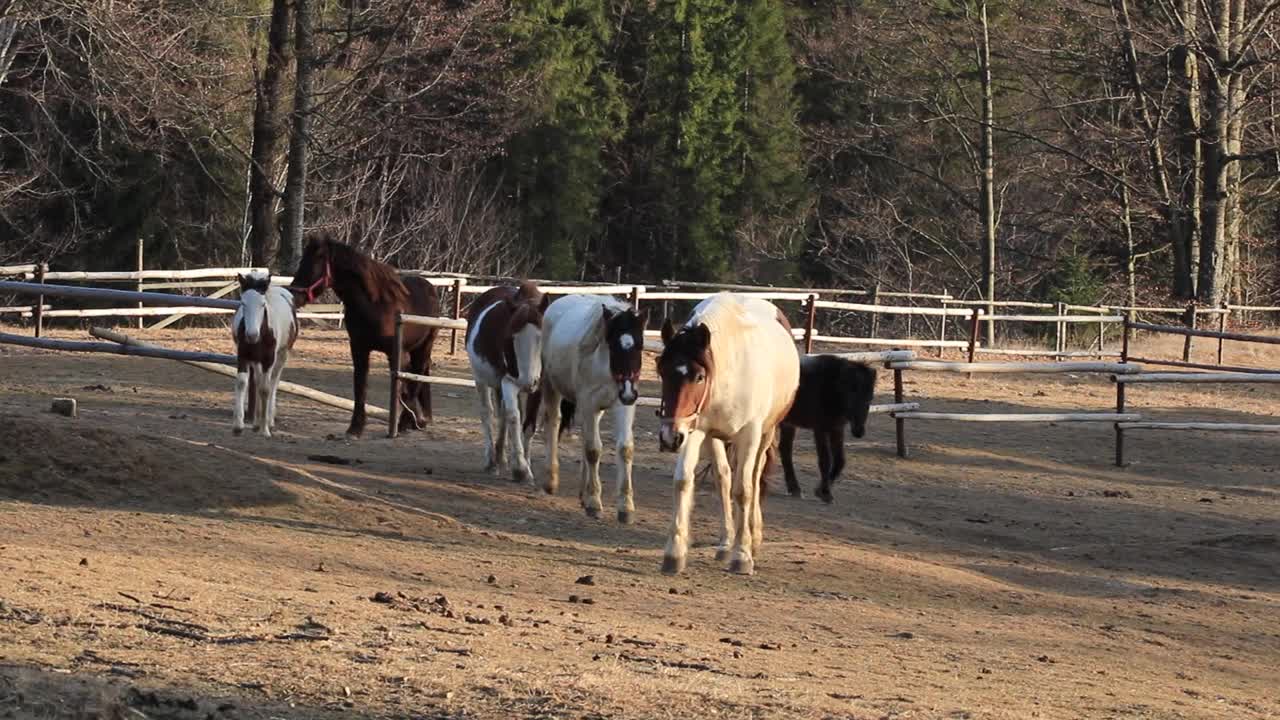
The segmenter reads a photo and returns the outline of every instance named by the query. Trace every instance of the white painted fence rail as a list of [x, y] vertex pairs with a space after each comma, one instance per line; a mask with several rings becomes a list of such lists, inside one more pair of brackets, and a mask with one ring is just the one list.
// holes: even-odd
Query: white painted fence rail
[[[819, 300], [815, 302], [815, 307], [822, 309], [827, 309], [885, 314], [929, 316], [938, 316], [973, 317], [974, 309], [960, 308], [933, 308], [852, 303]], [[981, 317], [983, 311], [979, 308], [977, 311]]]
[[1262, 384], [1271, 383], [1280, 383], [1280, 373], [1204, 373], [1188, 372], [1186, 373], [1155, 373], [1133, 374], [1127, 376], [1119, 375], [1113, 379], [1118, 383], [1171, 383], [1206, 384], [1229, 383], [1241, 384], [1256, 383]]
[[893, 414], [896, 419], [937, 420], [972, 422], [1133, 422], [1141, 420], [1141, 415], [1126, 413], [1025, 413], [1009, 414], [985, 413], [914, 412], [906, 412]]
[[66, 297], [118, 302], [141, 303], [148, 305], [173, 306], [183, 306], [237, 309], [240, 301], [161, 293], [143, 292], [50, 284], [32, 283], [12, 281], [0, 281], [0, 292], [8, 292], [27, 295], [41, 295], [47, 297]]
[[1082, 362], [1062, 362], [1042, 363], [952, 362], [929, 360], [915, 360], [890, 363], [890, 369], [899, 370], [913, 370], [970, 373], [1041, 373], [1050, 374], [1073, 373], [1111, 373], [1119, 376], [1136, 374], [1143, 371], [1140, 365], [1128, 363]]

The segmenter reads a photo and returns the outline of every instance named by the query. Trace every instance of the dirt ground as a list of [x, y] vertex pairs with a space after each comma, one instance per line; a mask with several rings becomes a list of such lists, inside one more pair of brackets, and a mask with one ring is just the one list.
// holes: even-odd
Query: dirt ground
[[[481, 472], [480, 436], [471, 390], [437, 387], [434, 425], [391, 442], [376, 421], [363, 441], [345, 442], [346, 414], [282, 394], [278, 435], [270, 440], [230, 434], [231, 380], [169, 361], [0, 348], [0, 718], [814, 718], [1280, 718], [1280, 441], [1269, 435], [1132, 432], [1127, 469], [1113, 467], [1111, 426], [910, 423], [910, 460], [895, 458], [892, 421], [873, 416], [867, 439], [855, 443], [834, 505], [776, 494], [766, 499], [765, 542], [754, 577], [729, 576], [712, 558], [717, 500], [700, 488], [689, 571], [673, 579], [658, 572], [670, 512], [672, 456], [657, 453], [656, 420], [647, 409], [638, 414], [635, 526], [586, 518], [576, 501], [577, 438], [570, 440], [558, 497]], [[1115, 394], [1106, 377], [908, 374], [907, 395], [931, 410], [1108, 410]], [[1130, 390], [1130, 406], [1149, 417], [1274, 422], [1280, 403], [1275, 386], [1142, 386]], [[342, 333], [308, 328], [285, 379], [348, 396], [350, 376]], [[169, 346], [230, 351], [225, 332], [181, 330], [142, 335]], [[1228, 347], [1227, 363], [1280, 366], [1280, 354]], [[807, 491], [817, 482], [811, 442], [802, 434], [798, 467]], [[81, 416], [73, 421], [47, 412], [55, 396], [77, 397]], [[438, 373], [463, 375], [466, 361], [439, 352]], [[371, 397], [385, 403], [385, 365], [376, 365]], [[544, 472], [541, 439], [534, 449], [534, 472]], [[612, 500], [612, 452], [603, 468]], [[1174, 343], [1142, 351], [1174, 356]]]

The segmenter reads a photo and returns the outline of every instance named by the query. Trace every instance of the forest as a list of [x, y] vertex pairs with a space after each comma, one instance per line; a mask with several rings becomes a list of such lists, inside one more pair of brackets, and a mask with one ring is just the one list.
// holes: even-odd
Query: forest
[[677, 278], [1075, 302], [1173, 302], [1273, 304], [1280, 298], [1280, 45], [1279, 0], [330, 0], [0, 0], [0, 264], [43, 261], [61, 269], [129, 269], [139, 241], [153, 268], [255, 265], [291, 271], [306, 232], [323, 230], [402, 267], [562, 279], [649, 282]]

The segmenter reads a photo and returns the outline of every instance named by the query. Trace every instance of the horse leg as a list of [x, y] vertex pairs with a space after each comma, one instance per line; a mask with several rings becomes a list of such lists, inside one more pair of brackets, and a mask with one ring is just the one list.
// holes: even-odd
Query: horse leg
[[274, 365], [267, 374], [269, 387], [266, 423], [268, 430], [274, 430], [276, 424], [277, 402], [279, 386], [288, 357], [288, 349], [281, 349], [276, 358]]
[[256, 401], [254, 429], [267, 439], [271, 436], [269, 424], [269, 406], [271, 391], [269, 371], [260, 364], [255, 363], [253, 373], [257, 394]]
[[502, 385], [503, 433], [507, 435], [506, 439], [510, 442], [510, 463], [513, 482], [522, 483], [531, 481], [532, 473], [523, 447], [522, 436], [520, 402], [522, 393], [518, 385], [509, 378], [503, 378]]
[[796, 433], [796, 427], [789, 425], [782, 425], [779, 449], [787, 488], [790, 496], [802, 499], [803, 494], [796, 477], [792, 457], [794, 440]]
[[561, 421], [560, 396], [549, 382], [543, 384], [541, 397], [544, 435], [546, 445], [547, 473], [543, 488], [546, 493], [554, 495], [558, 490], [560, 478], [559, 445], [559, 434], [558, 429]]
[[237, 369], [234, 388], [233, 411], [233, 433], [237, 435], [243, 434], [244, 426], [245, 408], [250, 382], [249, 369], [242, 362]]
[[662, 570], [663, 574], [677, 574], [685, 569], [687, 558], [690, 517], [694, 499], [694, 474], [705, 435], [701, 431], [691, 430], [683, 444], [676, 461], [674, 476], [674, 513], [668, 541], [665, 549]]
[[[418, 403], [421, 413], [418, 418], [420, 427], [433, 422], [433, 411], [432, 404], [431, 383], [420, 383], [418, 390]], [[432, 352], [435, 336], [433, 329], [427, 338], [421, 351], [422, 355], [421, 362], [421, 374], [430, 375], [432, 368]]]
[[353, 365], [353, 397], [354, 405], [350, 425], [346, 433], [348, 439], [358, 439], [362, 436], [366, 423], [366, 401], [367, 385], [370, 361], [370, 352], [369, 348], [357, 347], [353, 339], [351, 346], [351, 350]]
[[844, 439], [843, 424], [837, 424], [834, 428], [821, 434], [824, 438], [824, 450], [823, 455], [826, 459], [826, 468], [822, 474], [820, 487], [817, 494], [824, 502], [831, 503], [834, 498], [832, 490], [832, 486], [838, 478], [845, 465], [845, 457], [843, 443]]
[[494, 410], [492, 402], [493, 396], [492, 389], [485, 385], [477, 383], [476, 388], [478, 394], [482, 429], [484, 437], [484, 472], [496, 471], [498, 467], [498, 456], [495, 452], [493, 417]]
[[753, 539], [752, 523], [755, 513], [754, 507], [756, 486], [758, 478], [757, 473], [762, 452], [762, 430], [759, 423], [750, 423], [733, 440], [735, 466], [733, 472], [733, 494], [735, 529], [729, 567], [730, 572], [749, 575], [754, 573], [754, 562], [751, 546]]
[[820, 481], [815, 494], [825, 502], [830, 503], [833, 498], [831, 491], [831, 459], [830, 436], [827, 430], [816, 429], [813, 434], [818, 460], [820, 476]]
[[616, 503], [617, 519], [620, 523], [629, 524], [633, 521], [635, 509], [633, 493], [633, 474], [634, 442], [633, 430], [635, 411], [635, 405], [624, 405], [620, 403], [614, 407], [614, 430], [617, 455], [617, 498]]
[[500, 469], [507, 461], [507, 428], [504, 418], [502, 390], [500, 386], [491, 389], [492, 404], [494, 408], [494, 416], [496, 428], [496, 438], [494, 445], [495, 474], [500, 474]]
[[732, 470], [724, 443], [719, 440], [707, 440], [710, 445], [713, 457], [716, 487], [720, 497], [721, 513], [721, 529], [717, 543], [715, 559], [719, 562], [727, 560], [729, 556], [733, 529], [733, 510], [731, 498], [731, 488]]
[[[402, 393], [403, 404], [407, 412], [400, 419], [400, 431], [421, 430], [425, 426], [424, 415], [421, 399], [424, 388], [429, 388], [430, 384], [413, 381], [405, 383]], [[424, 348], [419, 348], [409, 353], [409, 371], [415, 374], [429, 375], [429, 370], [426, 366]]]
[[584, 461], [582, 467], [580, 489], [580, 503], [589, 517], [599, 518], [602, 508], [602, 492], [599, 468], [602, 451], [602, 441], [600, 435], [600, 424], [603, 411], [592, 411], [584, 424], [583, 433]]
[[755, 489], [753, 495], [751, 528], [752, 532], [752, 550], [753, 556], [758, 555], [763, 539], [762, 497], [764, 484], [764, 473], [768, 464], [768, 453], [772, 446], [776, 428], [764, 434], [755, 470], [754, 477]]

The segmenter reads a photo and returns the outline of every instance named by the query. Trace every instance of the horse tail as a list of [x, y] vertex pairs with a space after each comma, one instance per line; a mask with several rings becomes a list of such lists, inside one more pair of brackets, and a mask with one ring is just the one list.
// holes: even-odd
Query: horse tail
[[576, 411], [576, 404], [568, 399], [562, 399], [560, 407], [561, 413], [560, 425], [558, 431], [561, 436], [569, 429]]

